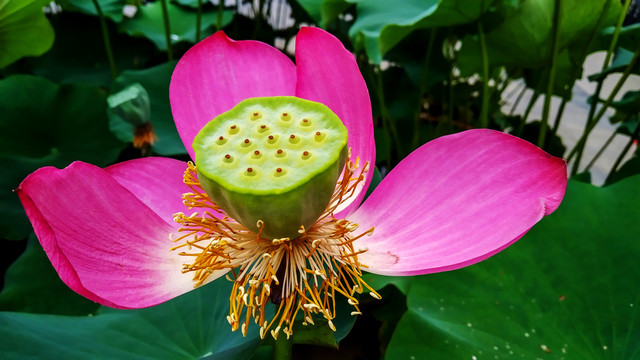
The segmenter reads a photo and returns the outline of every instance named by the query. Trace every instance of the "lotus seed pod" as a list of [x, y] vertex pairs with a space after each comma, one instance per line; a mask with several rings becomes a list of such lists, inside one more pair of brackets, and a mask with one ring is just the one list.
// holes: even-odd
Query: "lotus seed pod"
[[327, 207], [339, 176], [343, 169], [347, 154], [347, 130], [338, 117], [327, 107], [318, 103], [290, 96], [253, 98], [242, 101], [232, 109], [218, 116], [203, 127], [194, 140], [195, 160], [200, 183], [211, 199], [237, 221], [255, 232], [259, 231], [258, 220], [264, 224], [261, 236], [271, 239], [299, 237], [301, 226], [307, 228], [315, 222]]

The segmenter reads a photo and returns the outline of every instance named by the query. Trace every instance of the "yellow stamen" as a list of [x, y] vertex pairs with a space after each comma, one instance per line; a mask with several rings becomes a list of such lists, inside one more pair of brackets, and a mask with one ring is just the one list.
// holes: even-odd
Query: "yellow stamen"
[[[370, 235], [374, 229], [369, 229], [359, 234], [353, 234], [359, 226], [344, 219], [336, 219], [333, 215], [337, 208], [353, 195], [357, 187], [365, 178], [368, 162], [356, 177], [357, 158], [355, 164], [348, 159], [342, 176], [339, 180], [327, 208], [319, 219], [307, 229], [301, 226], [298, 238], [267, 239], [261, 237], [264, 221], [258, 221], [259, 232], [254, 233], [227, 216], [206, 194], [199, 183], [195, 166], [191, 162], [185, 172], [184, 182], [192, 191], [183, 195], [183, 203], [190, 209], [200, 209], [189, 216], [178, 212], [173, 219], [181, 225], [178, 236], [172, 239], [179, 244], [172, 248], [188, 260], [181, 271], [194, 273], [195, 287], [202, 285], [214, 271], [232, 270], [226, 278], [234, 282], [230, 296], [230, 313], [227, 319], [233, 331], [240, 329], [245, 337], [252, 317], [256, 324], [262, 324], [258, 330], [262, 339], [269, 332], [275, 340], [282, 328], [288, 339], [292, 334], [293, 322], [300, 311], [305, 324], [314, 324], [313, 314], [322, 314], [331, 329], [336, 330], [332, 322], [336, 313], [336, 293], [343, 295], [348, 303], [354, 307], [353, 315], [360, 315], [359, 302], [353, 295], [367, 289], [372, 297], [380, 299], [380, 295], [363, 280], [361, 268], [367, 267], [358, 261], [358, 256], [367, 249], [355, 249], [353, 243], [365, 235]], [[266, 318], [265, 307], [269, 300], [279, 305], [276, 313], [270, 320]]]

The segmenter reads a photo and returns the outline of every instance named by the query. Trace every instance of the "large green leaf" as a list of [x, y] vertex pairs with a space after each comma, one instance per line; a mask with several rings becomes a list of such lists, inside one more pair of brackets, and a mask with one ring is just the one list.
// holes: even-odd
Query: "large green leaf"
[[[589, 75], [588, 79], [591, 81], [600, 81], [605, 79], [608, 75], [613, 73], [624, 72], [629, 65], [633, 59], [634, 53], [623, 48], [618, 48], [615, 53], [613, 60], [609, 66], [601, 72], [599, 73]], [[640, 74], [640, 61], [636, 61], [636, 62], [632, 69], [631, 68], [631, 73]], [[640, 52], [640, 49], [636, 50]]]
[[[114, 93], [132, 84], [137, 83], [141, 84], [147, 91], [150, 99], [151, 113], [151, 123], [157, 136], [157, 140], [152, 147], [153, 152], [163, 155], [169, 155], [186, 154], [186, 150], [177, 132], [173, 119], [169, 102], [169, 85], [172, 73], [175, 66], [176, 62], [169, 62], [149, 69], [134, 71], [125, 71], [115, 81], [112, 92]], [[134, 129], [133, 125], [129, 124], [123, 120], [115, 124], [112, 123], [112, 131], [117, 127], [122, 135], [118, 138], [124, 138], [128, 134], [132, 137]]]
[[[48, 78], [56, 82], [67, 83], [89, 83], [109, 87], [113, 79], [102, 35], [100, 23], [97, 17], [86, 15], [76, 12], [69, 12], [65, 11], [53, 17], [51, 22], [57, 34], [52, 50], [37, 58], [29, 59], [28, 64], [34, 74]], [[154, 45], [148, 40], [117, 33], [116, 26], [108, 20], [107, 27], [110, 37], [110, 42], [117, 70], [121, 72], [128, 69], [139, 68], [145, 64], [147, 60], [158, 52]], [[82, 44], [82, 52], [80, 57], [78, 51], [78, 44]]]
[[42, 54], [51, 48], [54, 38], [54, 32], [43, 11], [43, 6], [49, 2], [46, 0], [0, 0], [0, 69], [25, 56], [37, 56]]
[[23, 359], [28, 358], [47, 359], [52, 358], [73, 359], [247, 359], [259, 344], [258, 327], [250, 325], [247, 337], [243, 337], [239, 331], [231, 332], [226, 317], [229, 313], [229, 299], [230, 283], [222, 278], [210, 284], [158, 306], [137, 310], [118, 310], [103, 308], [95, 316], [81, 317], [4, 312], [0, 312], [0, 349], [3, 359]]
[[[632, 24], [621, 28], [619, 34], [617, 45], [624, 48], [631, 50], [636, 49], [640, 41], [640, 23]], [[611, 26], [601, 31], [597, 39], [595, 45], [602, 49], [607, 49], [612, 39], [615, 32], [615, 27]]]
[[338, 17], [338, 15], [353, 5], [346, 0], [298, 0], [298, 2], [303, 9], [318, 23], [323, 27], [327, 26]]
[[[127, 4], [127, 0], [97, 0], [98, 5], [103, 15], [111, 19], [116, 22], [119, 22], [123, 20], [123, 7]], [[83, 0], [63, 0], [76, 9], [81, 12], [95, 16], [98, 16], [98, 10], [95, 6], [93, 1]]]
[[[512, 13], [507, 16], [502, 24], [486, 35], [486, 43], [489, 61], [492, 66], [512, 66], [522, 68], [540, 68], [548, 65], [551, 52], [552, 38], [552, 26], [554, 10], [554, 0], [529, 0], [520, 2], [520, 6]], [[560, 51], [588, 40], [602, 14], [604, 5], [608, 0], [564, 0], [561, 7], [560, 20], [559, 47]], [[469, 75], [481, 71], [480, 47], [477, 35], [466, 35], [463, 40], [463, 44], [458, 59], [458, 64], [463, 74]], [[621, 10], [621, 6], [619, 2], [613, 0], [599, 27], [603, 28], [614, 24]]]
[[0, 295], [0, 311], [12, 311], [68, 315], [86, 315], [94, 312], [98, 308], [97, 304], [75, 293], [61, 281], [35, 236], [31, 234], [27, 248], [21, 257], [10, 266], [5, 276], [5, 284]]
[[[147, 38], [153, 42], [160, 50], [167, 50], [161, 1], [157, 1], [140, 7], [136, 15], [131, 19], [125, 19], [119, 26], [122, 31], [135, 36], [142, 36]], [[169, 26], [171, 33], [171, 44], [183, 41], [191, 42], [195, 42], [196, 28], [196, 12], [171, 3], [167, 3], [168, 8]], [[202, 12], [201, 25], [201, 38], [212, 34], [214, 26], [217, 24], [218, 15], [217, 10]], [[234, 11], [224, 11], [223, 15], [222, 28], [230, 23], [233, 18]]]
[[103, 166], [115, 161], [124, 144], [116, 140], [107, 127], [106, 106], [106, 93], [97, 87], [85, 85], [58, 85], [42, 78], [24, 75], [17, 75], [0, 80], [0, 159], [0, 163], [5, 170], [0, 178], [0, 205], [3, 215], [0, 219], [0, 236], [13, 239], [26, 238], [30, 228], [17, 196], [11, 192], [26, 175], [40, 167], [50, 165], [60, 167], [65, 166], [74, 160], [81, 160]]
[[409, 0], [395, 1], [391, 7], [389, 2], [384, 0], [349, 0], [357, 4], [357, 19], [349, 32], [351, 37], [355, 39], [362, 36], [367, 54], [372, 61], [379, 63], [383, 55], [410, 33], [416, 29], [449, 26], [468, 23], [475, 21], [490, 7], [492, 1], [486, 0]]
[[637, 359], [640, 354], [640, 274], [637, 261], [640, 256], [638, 205], [640, 201], [640, 176], [635, 176], [605, 188], [598, 188], [588, 184], [571, 181], [562, 205], [555, 213], [545, 219], [514, 245], [490, 259], [462, 270], [413, 278], [408, 293], [408, 311], [399, 323], [389, 346], [387, 358], [392, 359], [495, 359]]

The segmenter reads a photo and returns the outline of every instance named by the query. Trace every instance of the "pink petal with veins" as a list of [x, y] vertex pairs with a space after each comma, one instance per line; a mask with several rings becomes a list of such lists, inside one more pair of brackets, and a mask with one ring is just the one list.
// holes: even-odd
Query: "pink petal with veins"
[[[184, 260], [174, 251], [169, 251], [174, 244], [169, 237], [170, 233], [177, 232], [177, 224], [168, 224], [167, 219], [154, 212], [154, 208], [166, 214], [171, 206], [170, 201], [159, 198], [174, 195], [179, 197], [179, 193], [165, 193], [162, 177], [155, 184], [152, 176], [144, 181], [150, 187], [146, 191], [137, 186], [123, 186], [106, 171], [90, 164], [76, 162], [62, 170], [51, 167], [42, 168], [27, 177], [16, 191], [21, 200], [37, 236], [54, 267], [63, 281], [76, 292], [92, 300], [108, 306], [119, 308], [137, 308], [156, 305], [193, 289], [192, 275], [180, 273]], [[177, 165], [154, 159], [141, 167], [145, 168], [152, 162], [156, 162], [166, 169], [171, 169], [177, 175]], [[115, 167], [110, 170], [121, 180], [127, 177], [124, 164], [119, 169]], [[169, 182], [176, 186], [176, 180], [172, 178]], [[155, 190], [163, 192], [154, 194]]]
[[219, 31], [192, 47], [179, 61], [173, 73], [170, 85], [170, 101], [175, 123], [182, 140], [190, 155], [194, 159], [192, 144], [194, 138], [204, 125], [221, 113], [229, 110], [244, 99], [254, 97], [295, 95], [296, 69], [292, 61], [279, 50], [264, 43], [256, 41], [234, 41], [227, 37], [223, 32]]
[[355, 210], [362, 200], [371, 181], [375, 159], [375, 143], [374, 139], [371, 106], [368, 90], [353, 54], [345, 49], [343, 45], [336, 37], [321, 29], [310, 27], [303, 27], [299, 32], [296, 38], [296, 47], [297, 81], [296, 96], [321, 103], [327, 106], [338, 115], [348, 129], [349, 135], [348, 146], [352, 149], [353, 161], [358, 156], [362, 167], [367, 160], [371, 165], [371, 170], [356, 195], [350, 199], [335, 217], [343, 217]]
[[451, 270], [467, 266], [487, 258], [516, 241], [544, 216], [554, 212], [564, 196], [567, 180], [565, 160], [551, 156], [532, 144], [507, 134], [491, 130], [470, 130], [458, 134], [442, 137], [426, 144], [411, 154], [392, 170], [365, 202], [349, 219], [360, 224], [362, 230], [375, 226], [374, 235], [358, 240], [354, 246], [369, 249], [359, 257], [361, 262], [369, 266], [368, 271], [385, 275], [416, 275]]

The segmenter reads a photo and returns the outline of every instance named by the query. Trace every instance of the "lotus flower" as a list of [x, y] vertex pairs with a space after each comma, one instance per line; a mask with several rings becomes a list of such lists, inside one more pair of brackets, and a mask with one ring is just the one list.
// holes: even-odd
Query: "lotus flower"
[[[177, 129], [196, 165], [166, 158], [145, 158], [123, 162], [103, 169], [78, 161], [63, 169], [48, 167], [35, 171], [16, 190], [43, 248], [63, 281], [76, 292], [101, 304], [116, 308], [142, 308], [164, 302], [224, 275], [234, 283], [228, 323], [245, 334], [251, 318], [259, 324], [263, 338], [269, 329], [274, 338], [281, 330], [289, 336], [298, 313], [309, 324], [320, 315], [332, 326], [336, 301], [346, 301], [354, 307], [353, 315], [360, 314], [357, 293], [366, 292], [379, 299], [379, 295], [361, 278], [362, 270], [383, 275], [417, 275], [457, 269], [484, 260], [518, 240], [539, 220], [559, 207], [567, 182], [565, 162], [514, 136], [491, 130], [473, 130], [442, 137], [423, 145], [397, 165], [362, 204], [365, 192], [371, 182], [375, 153], [371, 108], [367, 88], [352, 54], [334, 37], [321, 29], [305, 27], [297, 34], [295, 63], [275, 48], [256, 41], [233, 41], [220, 31], [192, 47], [179, 62], [170, 81], [170, 100]], [[192, 146], [197, 134], [220, 130], [203, 130], [214, 119], [225, 119], [238, 103], [256, 98], [283, 106], [302, 98], [322, 105], [326, 116], [338, 116], [348, 133], [349, 159], [329, 162], [340, 169], [315, 221], [300, 227], [298, 236], [262, 236], [269, 224], [261, 218], [256, 222], [244, 220], [245, 203], [236, 195], [222, 199], [228, 203], [224, 208], [215, 202], [217, 185], [230, 181], [229, 188], [259, 168], [239, 168], [237, 178], [217, 178], [219, 168], [206, 162], [208, 154], [198, 155]], [[285, 217], [297, 215], [278, 212], [278, 206], [300, 206], [303, 201], [282, 200], [275, 195], [257, 203]], [[272, 319], [265, 315], [265, 304], [275, 302], [278, 311]], [[311, 151], [325, 151], [342, 156], [347, 152], [319, 146]], [[296, 187], [301, 197], [317, 192], [313, 185], [305, 192]], [[212, 166], [211, 174], [202, 171], [200, 164]], [[254, 120], [262, 116], [257, 112], [247, 115]], [[275, 177], [284, 169], [273, 167]], [[286, 120], [290, 113], [277, 115]]]

